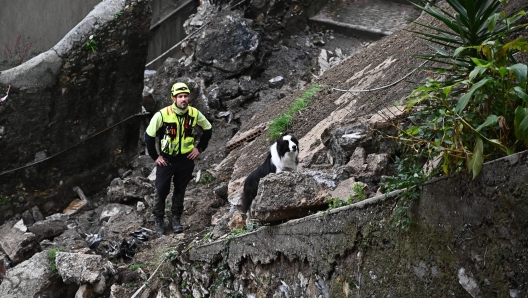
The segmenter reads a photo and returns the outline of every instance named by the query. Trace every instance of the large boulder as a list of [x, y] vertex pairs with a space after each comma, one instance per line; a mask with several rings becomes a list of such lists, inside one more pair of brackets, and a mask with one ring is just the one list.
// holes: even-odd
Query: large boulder
[[104, 279], [105, 276], [113, 275], [115, 272], [113, 266], [109, 261], [105, 260], [99, 255], [92, 255], [61, 252], [57, 252], [55, 261], [58, 272], [66, 284], [74, 283], [78, 285], [87, 284], [95, 284]]
[[212, 24], [206, 28], [199, 38], [196, 45], [195, 56], [201, 63], [210, 65], [225, 72], [234, 73], [239, 73], [251, 66], [256, 60], [254, 54], [258, 47], [259, 42], [257, 33], [250, 28], [250, 20], [234, 16], [233, 12], [229, 11], [228, 13], [220, 13], [213, 18]]
[[319, 173], [313, 171], [308, 172], [284, 172], [269, 175], [261, 179], [259, 183], [258, 193], [252, 204], [250, 214], [252, 218], [265, 222], [274, 222], [297, 218], [299, 218], [326, 208], [327, 204], [326, 200], [330, 197], [328, 190], [329, 185], [325, 185], [325, 180], [320, 178]]
[[40, 245], [37, 240], [36, 236], [32, 233], [25, 233], [13, 227], [13, 223], [9, 222], [0, 227], [0, 249], [6, 253], [14, 264], [17, 264], [26, 260], [33, 256], [36, 253], [42, 250]]
[[52, 264], [48, 257], [49, 251], [44, 251], [34, 255], [29, 259], [19, 264], [15, 267], [7, 271], [7, 279], [4, 279], [0, 285], [0, 297], [5, 298], [45, 297], [72, 297], [78, 287], [77, 285], [65, 285], [60, 278], [52, 268]]

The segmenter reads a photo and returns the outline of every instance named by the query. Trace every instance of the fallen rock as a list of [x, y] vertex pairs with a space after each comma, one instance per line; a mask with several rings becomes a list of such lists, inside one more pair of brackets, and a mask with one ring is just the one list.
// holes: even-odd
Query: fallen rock
[[0, 227], [0, 235], [3, 235], [0, 238], [0, 248], [6, 253], [13, 263], [15, 265], [28, 259], [32, 257], [36, 253], [42, 250], [38, 241], [36, 237], [33, 233], [24, 233], [17, 229], [12, 228], [13, 224], [12, 222], [8, 222]]
[[232, 10], [224, 13], [220, 12], [212, 21], [212, 24], [204, 30], [197, 41], [195, 53], [196, 59], [202, 63], [229, 73], [239, 73], [253, 65], [256, 60], [254, 54], [258, 47], [259, 42], [257, 33], [250, 29], [251, 20], [245, 19], [240, 17], [236, 17]]
[[57, 270], [63, 281], [67, 284], [74, 283], [78, 285], [85, 284], [95, 284], [103, 279], [103, 274], [113, 274], [113, 265], [108, 261], [104, 261], [101, 255], [92, 255], [62, 252], [57, 252], [55, 261]]
[[34, 234], [36, 238], [39, 242], [45, 239], [50, 240], [57, 236], [61, 235], [67, 229], [67, 225], [63, 221], [50, 219], [47, 219], [42, 221], [37, 222], [28, 228], [29, 231]]
[[68, 286], [63, 283], [59, 276], [55, 274], [48, 258], [49, 251], [44, 251], [35, 254], [29, 259], [19, 264], [13, 268], [7, 271], [7, 278], [0, 285], [0, 297], [5, 298], [40, 297], [69, 297], [67, 293], [74, 293], [77, 287], [76, 285]]
[[324, 181], [317, 181], [315, 176], [307, 172], [282, 172], [277, 174], [271, 174], [265, 177], [260, 180], [257, 195], [252, 204], [250, 213], [250, 217], [264, 222], [275, 222], [290, 219], [299, 218], [326, 208], [327, 204], [326, 200], [330, 197], [328, 190], [328, 186], [324, 185]]
[[154, 186], [152, 184], [147, 178], [139, 177], [132, 177], [123, 179], [119, 178], [115, 178], [107, 189], [107, 195], [106, 197], [109, 202], [126, 203], [135, 204], [138, 200], [142, 200], [146, 196], [155, 192]]

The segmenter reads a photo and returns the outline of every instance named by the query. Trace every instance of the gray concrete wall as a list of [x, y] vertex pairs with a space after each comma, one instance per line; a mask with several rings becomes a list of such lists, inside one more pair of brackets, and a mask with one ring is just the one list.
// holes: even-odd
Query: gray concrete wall
[[4, 48], [4, 43], [13, 44], [19, 35], [28, 40], [36, 42], [32, 48], [39, 53], [48, 50], [61, 40], [64, 36], [91, 12], [95, 6], [102, 0], [48, 0], [44, 1], [34, 0], [23, 0], [19, 1], [7, 0], [0, 0], [0, 57], [3, 57], [2, 53]]
[[[88, 195], [105, 187], [118, 175], [119, 169], [137, 155], [141, 114], [141, 98], [151, 22], [151, 10], [146, 1], [134, 0], [105, 0], [98, 5], [51, 49], [16, 67], [0, 72], [0, 89], [2, 93], [11, 85], [9, 98], [0, 105], [0, 188], [0, 194], [9, 204], [0, 204], [0, 222], [36, 205], [47, 215], [63, 210], [72, 201], [72, 188], [77, 185]], [[86, 47], [89, 40], [97, 44], [97, 49]], [[115, 11], [123, 12], [115, 19]]]
[[528, 293], [528, 236], [526, 232], [528, 225], [528, 151], [484, 164], [481, 174], [475, 180], [463, 173], [453, 177], [432, 180], [424, 185], [422, 196], [411, 207], [413, 225], [405, 232], [395, 226], [395, 214], [399, 204], [393, 195], [371, 198], [356, 204], [320, 213], [275, 226], [265, 227], [248, 234], [192, 248], [188, 257], [180, 264], [182, 283], [187, 285], [183, 291], [202, 292], [206, 288], [213, 297], [224, 297], [239, 292], [257, 297], [507, 297], [525, 297]]
[[[5, 43], [13, 47], [18, 36], [22, 37], [25, 42], [35, 42], [31, 49], [33, 53], [37, 54], [48, 50], [56, 44], [89, 13], [100, 0], [48, 0], [44, 1], [30, 0], [15, 1], [9, 0], [0, 0], [0, 58], [6, 58], [3, 53]], [[198, 1], [190, 0], [150, 0], [149, 4], [153, 12], [151, 38], [147, 60], [149, 62], [165, 52], [184, 38], [186, 35], [183, 29], [183, 22], [192, 14], [196, 12]], [[176, 47], [163, 58], [149, 66], [149, 69], [156, 70], [167, 57], [178, 56], [180, 48]]]

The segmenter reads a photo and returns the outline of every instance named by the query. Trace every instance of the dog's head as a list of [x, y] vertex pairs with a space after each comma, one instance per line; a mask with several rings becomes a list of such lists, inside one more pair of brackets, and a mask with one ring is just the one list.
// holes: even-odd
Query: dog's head
[[299, 151], [298, 140], [292, 135], [286, 135], [279, 137], [276, 142], [277, 144], [277, 150], [279, 154], [279, 156], [283, 157], [284, 155], [288, 153], [292, 153], [296, 156], [297, 156]]

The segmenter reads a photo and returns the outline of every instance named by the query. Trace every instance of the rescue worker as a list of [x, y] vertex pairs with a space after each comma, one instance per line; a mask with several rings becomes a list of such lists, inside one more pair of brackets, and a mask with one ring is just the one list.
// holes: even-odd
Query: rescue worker
[[[174, 185], [171, 210], [170, 225], [175, 233], [182, 233], [181, 216], [183, 212], [185, 190], [192, 177], [194, 166], [194, 161], [207, 147], [212, 134], [212, 125], [200, 111], [190, 106], [189, 101], [190, 90], [185, 83], [178, 82], [171, 87], [171, 97], [173, 104], [162, 109], [154, 114], [145, 132], [145, 140], [149, 156], [156, 161], [156, 180], [155, 184], [157, 192], [152, 212], [154, 216], [156, 233], [164, 234], [165, 228], [164, 216], [165, 212], [165, 201], [170, 191], [171, 178]], [[196, 125], [200, 126], [204, 130], [196, 147], [193, 132]], [[155, 139], [158, 135], [160, 142], [160, 154], [156, 152]]]

